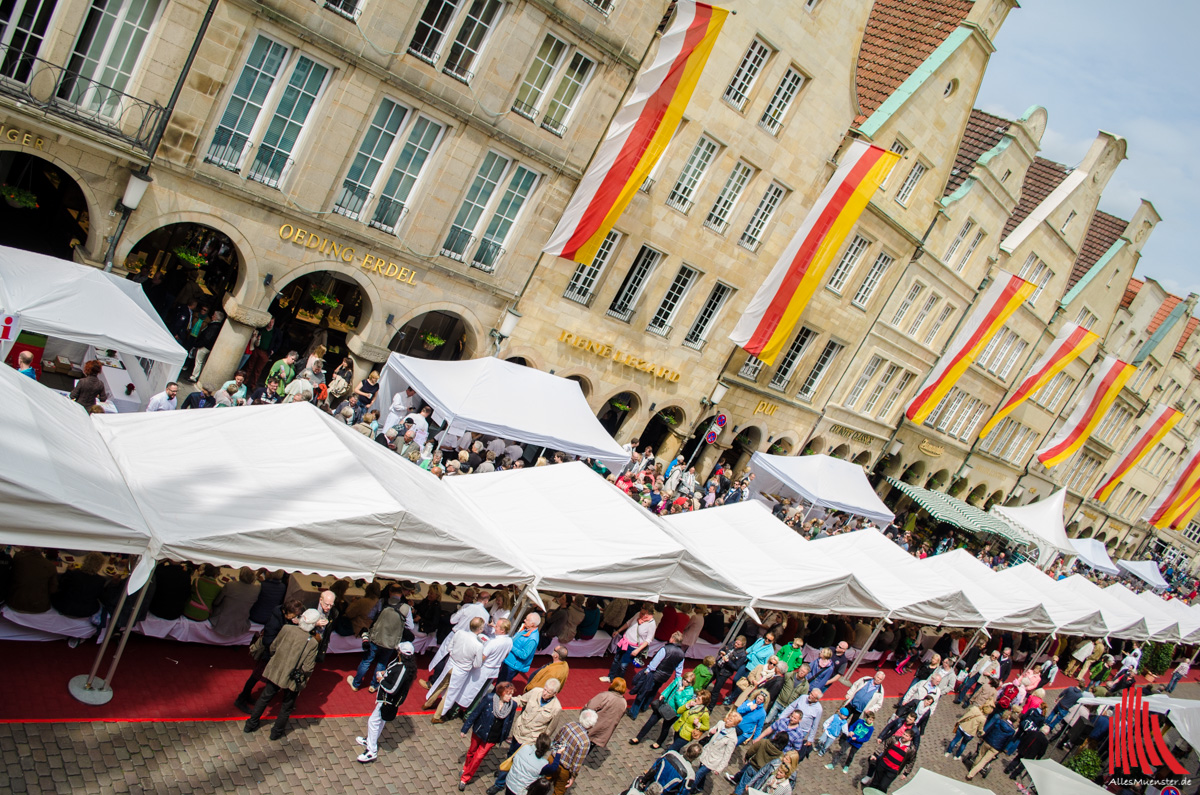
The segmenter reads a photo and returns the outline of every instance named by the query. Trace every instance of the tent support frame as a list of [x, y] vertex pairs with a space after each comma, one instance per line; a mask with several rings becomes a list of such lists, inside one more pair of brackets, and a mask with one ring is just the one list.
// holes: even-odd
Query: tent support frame
[[848, 685], [852, 682], [852, 678], [863, 658], [875, 641], [883, 627], [890, 620], [886, 616], [881, 618], [872, 629], [870, 634], [852, 663], [850, 667], [845, 674], [841, 677], [843, 682]]
[[127, 600], [127, 589], [123, 589], [113, 613], [105, 629], [105, 635], [89, 672], [86, 676], [80, 675], [71, 679], [68, 686], [70, 694], [81, 702], [96, 705], [101, 705], [111, 700], [113, 694], [111, 683], [143, 605], [153, 576], [152, 571], [150, 576], [138, 591], [127, 625], [104, 677], [98, 680], [96, 675], [120, 619]]

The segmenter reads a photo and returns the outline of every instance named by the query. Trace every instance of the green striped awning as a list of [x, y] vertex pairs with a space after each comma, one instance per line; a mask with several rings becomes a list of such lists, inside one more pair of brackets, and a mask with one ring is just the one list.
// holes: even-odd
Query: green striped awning
[[915, 486], [888, 476], [889, 483], [910, 497], [938, 521], [949, 523], [961, 528], [977, 532], [996, 534], [1022, 545], [1029, 543], [1029, 539], [1015, 528], [998, 517], [983, 511], [976, 507], [941, 492]]

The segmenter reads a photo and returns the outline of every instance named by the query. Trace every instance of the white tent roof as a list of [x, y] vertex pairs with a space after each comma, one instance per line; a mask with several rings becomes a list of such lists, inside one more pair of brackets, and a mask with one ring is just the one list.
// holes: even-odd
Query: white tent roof
[[1157, 564], [1151, 560], [1117, 560], [1117, 567], [1135, 576], [1157, 590], [1165, 590], [1169, 588], [1169, 584], [1162, 576]]
[[1069, 589], [1082, 598], [1093, 601], [1099, 607], [1110, 635], [1141, 640], [1148, 638], [1150, 633], [1143, 611], [1135, 608], [1079, 574], [1074, 574], [1057, 582], [1057, 587]]
[[751, 459], [751, 467], [756, 475], [753, 485], [753, 496], [791, 492], [797, 494], [807, 502], [822, 508], [839, 510], [864, 517], [884, 525], [892, 522], [895, 518], [872, 488], [861, 466], [825, 455], [793, 456], [779, 456], [755, 452]]
[[0, 312], [20, 313], [22, 330], [87, 344], [99, 349], [117, 349], [123, 353], [163, 362], [177, 369], [188, 355], [167, 330], [144, 296], [135, 297], [129, 287], [140, 288], [117, 277], [92, 267], [24, 250], [0, 246]]
[[928, 768], [919, 768], [910, 781], [895, 791], [897, 795], [903, 794], [908, 795], [983, 795], [994, 792], [989, 789], [972, 785], [937, 773]]
[[1108, 630], [1099, 607], [1074, 593], [1071, 588], [1061, 589], [1055, 587], [1055, 582], [1028, 561], [996, 572], [998, 582], [1011, 592], [1024, 592], [1040, 600], [1060, 632], [1065, 630], [1070, 634], [1091, 636], [1105, 636]]
[[575, 381], [491, 357], [458, 361], [437, 361], [408, 357], [392, 353], [381, 375], [379, 402], [385, 409], [393, 395], [410, 385], [423, 400], [434, 408], [434, 419], [448, 421], [450, 429], [456, 432], [467, 430], [561, 451], [580, 457], [598, 459], [611, 469], [622, 468], [630, 457], [600, 424]]
[[223, 410], [97, 416], [93, 418], [153, 532], [151, 556], [242, 566], [277, 568], [353, 577], [389, 576], [425, 580], [496, 584], [532, 581], [530, 571], [485, 550], [501, 544], [486, 526], [456, 504], [436, 478], [306, 403]]
[[1064, 517], [1065, 489], [1061, 489], [1044, 499], [1022, 506], [993, 506], [991, 512], [1019, 531], [1024, 531], [1030, 541], [1040, 549], [1039, 565], [1045, 566], [1049, 563], [1055, 552], [1068, 556], [1077, 554], [1065, 531]]
[[1116, 575], [1121, 572], [1112, 561], [1103, 543], [1094, 538], [1081, 539], [1073, 538], [1070, 543], [1081, 560], [1092, 568], [1110, 575]]
[[1180, 599], [1162, 599], [1163, 607], [1177, 619], [1179, 632], [1184, 643], [1190, 644], [1196, 642], [1196, 637], [1200, 636], [1200, 610], [1190, 606]]
[[448, 478], [443, 481], [455, 498], [494, 527], [512, 558], [536, 573], [535, 585], [540, 589], [642, 600], [668, 599], [674, 601], [747, 606], [752, 598], [725, 575], [688, 551], [661, 528], [661, 521], [579, 461], [573, 463]]
[[1025, 758], [1022, 762], [1028, 772], [1039, 795], [1098, 795], [1109, 791], [1051, 759], [1034, 760]]
[[1144, 619], [1149, 637], [1155, 640], [1172, 639], [1177, 640], [1179, 631], [1175, 614], [1144, 600], [1141, 595], [1135, 593], [1120, 583], [1115, 583], [1103, 589], [1108, 594], [1134, 610], [1140, 612]]
[[867, 528], [808, 542], [806, 548], [817, 550], [850, 569], [876, 600], [883, 604], [891, 617], [935, 625], [944, 623], [955, 626], [983, 626], [987, 621], [958, 586], [929, 578], [914, 557], [905, 552], [875, 529]]
[[1004, 588], [996, 579], [997, 573], [964, 549], [960, 548], [917, 561], [918, 567], [925, 570], [931, 579], [946, 582], [960, 588], [975, 608], [987, 621], [986, 626], [991, 629], [1008, 629], [1033, 632], [1049, 632], [1055, 629], [1055, 623], [1041, 601], [1020, 590]]
[[757, 501], [743, 502], [664, 517], [662, 523], [666, 531], [678, 542], [704, 557], [755, 598], [755, 607], [820, 614], [831, 613], [876, 616], [886, 615], [887, 609], [874, 599], [848, 568], [819, 553]]
[[78, 405], [5, 365], [0, 365], [0, 513], [0, 544], [28, 545], [113, 552], [137, 553], [146, 550], [151, 535], [132, 494], [90, 416]]

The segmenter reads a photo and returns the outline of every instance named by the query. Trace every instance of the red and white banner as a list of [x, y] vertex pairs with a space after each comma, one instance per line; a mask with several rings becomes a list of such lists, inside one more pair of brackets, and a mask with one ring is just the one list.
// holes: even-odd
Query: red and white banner
[[1183, 416], [1181, 412], [1164, 404], [1160, 404], [1142, 428], [1141, 432], [1132, 437], [1123, 450], [1111, 460], [1115, 465], [1094, 494], [1094, 499], [1105, 501], [1111, 496], [1116, 487], [1125, 475], [1145, 457], [1180, 420]]
[[1155, 527], [1161, 529], [1183, 523], [1179, 520], [1191, 519], [1200, 503], [1200, 443], [1193, 443], [1191, 450], [1185, 454], [1172, 480], [1148, 506], [1142, 518]]
[[1044, 466], [1051, 467], [1062, 463], [1072, 456], [1087, 440], [1101, 421], [1136, 368], [1110, 355], [1099, 365], [1093, 367], [1094, 378], [1084, 393], [1077, 398], [1075, 407], [1059, 434], [1037, 453], [1038, 458]]

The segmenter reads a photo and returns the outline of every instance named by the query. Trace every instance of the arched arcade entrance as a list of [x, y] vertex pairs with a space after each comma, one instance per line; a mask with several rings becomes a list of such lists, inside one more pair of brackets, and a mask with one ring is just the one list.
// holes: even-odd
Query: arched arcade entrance
[[347, 336], [362, 326], [370, 307], [361, 287], [349, 277], [334, 271], [315, 271], [300, 276], [284, 285], [279, 291], [268, 310], [275, 320], [276, 339], [275, 348], [277, 352], [296, 351], [301, 353], [301, 367], [307, 356], [324, 346], [325, 371], [332, 372], [348, 354]]
[[234, 293], [242, 264], [239, 253], [229, 237], [216, 229], [196, 223], [176, 223], [161, 227], [147, 234], [132, 247], [124, 262], [124, 267], [134, 274], [134, 280], [140, 282], [150, 302], [170, 326], [173, 318], [173, 308], [195, 299], [199, 307], [207, 307], [210, 311], [220, 309], [226, 292]]
[[462, 317], [451, 312], [436, 310], [418, 315], [407, 322], [393, 337], [389, 345], [390, 350], [406, 356], [436, 360], [459, 360], [466, 358], [467, 338], [467, 327]]
[[[637, 396], [630, 392], [621, 392], [607, 400], [596, 415], [600, 423], [610, 435], [615, 437], [629, 415], [636, 413], [640, 404]], [[643, 446], [639, 442], [639, 447]]]
[[682, 409], [676, 406], [670, 406], [659, 411], [653, 415], [638, 435], [639, 441], [639, 447], [643, 449], [647, 446], [654, 448], [657, 457], [663, 444], [674, 429], [678, 428], [684, 422], [684, 415]]
[[4, 201], [0, 203], [0, 244], [70, 260], [75, 246], [86, 245], [90, 231], [91, 218], [83, 191], [67, 173], [49, 161], [25, 152], [3, 150], [0, 154], [0, 182], [3, 186]]

